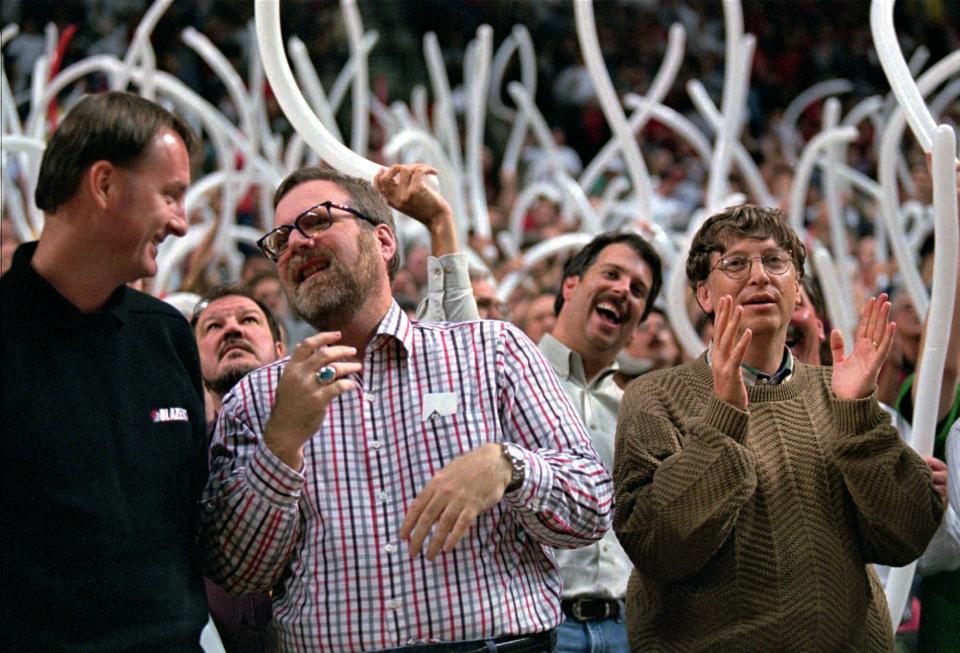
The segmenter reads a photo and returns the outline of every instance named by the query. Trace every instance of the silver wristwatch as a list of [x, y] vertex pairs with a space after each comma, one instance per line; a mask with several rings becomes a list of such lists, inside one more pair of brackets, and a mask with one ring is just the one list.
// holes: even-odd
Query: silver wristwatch
[[512, 468], [511, 479], [505, 491], [508, 492], [518, 489], [522, 484], [525, 477], [526, 466], [526, 462], [523, 451], [517, 444], [509, 443], [501, 443], [501, 455], [510, 463]]

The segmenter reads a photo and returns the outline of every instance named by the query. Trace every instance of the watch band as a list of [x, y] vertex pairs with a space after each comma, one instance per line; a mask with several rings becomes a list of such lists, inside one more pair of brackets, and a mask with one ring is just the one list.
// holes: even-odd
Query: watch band
[[502, 456], [510, 463], [512, 468], [511, 479], [505, 491], [508, 492], [518, 489], [522, 484], [525, 477], [526, 466], [526, 462], [522, 455], [518, 450], [519, 448], [511, 443], [500, 443]]

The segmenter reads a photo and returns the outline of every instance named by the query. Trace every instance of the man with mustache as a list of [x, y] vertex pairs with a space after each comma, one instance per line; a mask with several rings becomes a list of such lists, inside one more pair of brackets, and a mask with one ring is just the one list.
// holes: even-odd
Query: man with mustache
[[[279, 584], [272, 607], [283, 650], [339, 651], [550, 651], [553, 629], [560, 620], [560, 578], [546, 547], [576, 547], [598, 540], [608, 528], [612, 510], [610, 478], [549, 367], [523, 333], [508, 323], [486, 320], [436, 325], [411, 322], [391, 297], [390, 282], [397, 269], [397, 240], [385, 197], [396, 182], [389, 170], [378, 175], [375, 186], [329, 169], [304, 168], [287, 177], [275, 194], [274, 228], [260, 240], [261, 249], [275, 262], [292, 306], [319, 331], [296, 347], [291, 356], [251, 373], [225, 396], [214, 438], [215, 456], [204, 502], [204, 539], [217, 580], [234, 592], [262, 591]], [[450, 209], [435, 192], [429, 199], [438, 211]]]
[[196, 651], [207, 614], [197, 543], [197, 504], [207, 475], [204, 409], [197, 350], [186, 321], [175, 308], [125, 285], [157, 273], [157, 250], [166, 236], [183, 236], [188, 228], [183, 199], [190, 181], [190, 153], [196, 138], [184, 122], [154, 103], [129, 93], [114, 92], [85, 97], [67, 115], [45, 147], [34, 199], [45, 216], [40, 241], [19, 246], [11, 270], [0, 279], [0, 389], [3, 417], [0, 459], [3, 591], [0, 600], [0, 649], [10, 651]]
[[[191, 323], [199, 350], [202, 376], [214, 410], [218, 413], [221, 407], [223, 396], [247, 374], [284, 356], [286, 351], [278, 321], [266, 305], [255, 299], [251, 291], [240, 285], [224, 285], [215, 288], [202, 298], [193, 311]], [[276, 638], [271, 625], [271, 605], [269, 596], [264, 591], [234, 597], [207, 578], [206, 586], [209, 611], [227, 653], [276, 651]]]
[[[554, 303], [557, 320], [552, 333], [541, 337], [539, 348], [551, 365], [563, 388], [586, 425], [594, 446], [608, 469], [612, 469], [617, 416], [623, 391], [615, 381], [615, 359], [651, 308], [661, 286], [661, 263], [653, 248], [636, 233], [610, 233], [600, 234], [574, 255], [565, 265], [561, 286]], [[587, 547], [555, 553], [564, 581], [562, 605], [565, 620], [558, 629], [557, 653], [588, 653], [625, 652], [629, 650], [623, 618], [623, 599], [632, 565], [613, 533], [609, 531], [600, 542]]]
[[626, 390], [618, 428], [614, 474], [617, 493], [616, 533], [636, 568], [627, 593], [627, 625], [633, 650], [893, 650], [893, 633], [883, 592], [869, 563], [904, 565], [920, 556], [937, 527], [944, 508], [924, 461], [905, 445], [874, 398], [877, 376], [895, 335], [885, 294], [868, 302], [849, 355], [838, 330], [830, 334], [833, 368], [810, 366], [795, 360], [785, 344], [788, 325], [798, 302], [805, 250], [779, 210], [741, 204], [707, 218], [693, 239], [686, 267], [688, 279], [704, 312], [713, 316], [715, 330], [707, 352], [688, 364], [642, 376]]
[[223, 396], [241, 379], [250, 372], [285, 355], [286, 351], [279, 322], [267, 306], [255, 298], [250, 290], [243, 286], [228, 284], [214, 288], [198, 302], [191, 319], [199, 351], [204, 385], [210, 394], [215, 411], [219, 412]]

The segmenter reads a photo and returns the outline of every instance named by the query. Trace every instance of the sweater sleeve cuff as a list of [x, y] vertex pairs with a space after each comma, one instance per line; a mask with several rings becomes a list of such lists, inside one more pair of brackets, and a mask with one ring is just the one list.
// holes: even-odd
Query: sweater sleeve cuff
[[260, 442], [250, 459], [247, 466], [246, 478], [248, 485], [254, 492], [268, 501], [280, 506], [292, 505], [297, 503], [304, 480], [302, 473], [295, 471], [279, 459], [264, 443]]
[[721, 399], [712, 393], [706, 406], [703, 417], [705, 423], [734, 439], [737, 443], [742, 444], [747, 435], [749, 424], [749, 414], [736, 408], [731, 404]]
[[833, 398], [833, 408], [840, 434], [846, 435], [862, 433], [875, 427], [890, 418], [880, 409], [873, 395], [865, 398], [853, 400]]

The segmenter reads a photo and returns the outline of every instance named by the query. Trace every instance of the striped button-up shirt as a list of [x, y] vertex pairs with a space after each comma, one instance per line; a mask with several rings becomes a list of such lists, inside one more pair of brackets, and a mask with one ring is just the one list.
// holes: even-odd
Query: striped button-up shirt
[[[545, 631], [559, 624], [561, 581], [549, 547], [578, 547], [601, 538], [612, 519], [612, 482], [554, 374], [533, 344], [512, 325], [494, 320], [439, 325], [412, 323], [394, 302], [363, 354], [363, 371], [352, 377], [358, 387], [333, 401], [319, 429], [304, 448], [304, 468], [299, 471], [287, 467], [262, 442], [285, 359], [248, 375], [225, 397], [214, 436], [212, 469], [203, 504], [204, 540], [213, 576], [235, 592], [263, 591], [281, 581], [284, 587], [274, 597], [274, 612], [284, 650], [352, 652], [427, 642], [458, 641]], [[428, 562], [422, 555], [412, 559], [398, 532], [410, 504], [430, 479], [454, 458], [489, 442], [515, 442], [525, 451], [526, 473], [523, 484], [478, 518], [454, 550]]]

